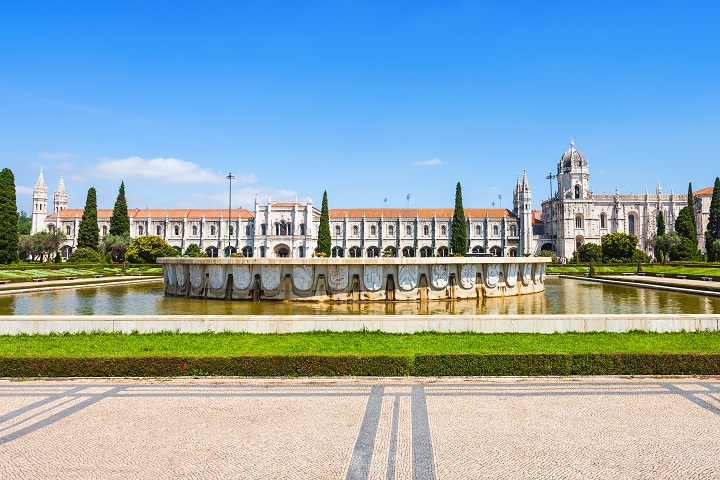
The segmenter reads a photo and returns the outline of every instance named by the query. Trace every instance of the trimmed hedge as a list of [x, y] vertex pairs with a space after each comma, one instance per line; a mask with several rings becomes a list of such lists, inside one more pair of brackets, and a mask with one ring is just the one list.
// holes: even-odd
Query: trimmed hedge
[[188, 376], [251, 376], [274, 377], [321, 376], [503, 376], [586, 375], [720, 375], [720, 353], [688, 353], [676, 354], [654, 353], [618, 353], [614, 354], [460, 354], [408, 355], [277, 355], [255, 356], [123, 356], [83, 357], [42, 356], [0, 356], [0, 377], [125, 377]]

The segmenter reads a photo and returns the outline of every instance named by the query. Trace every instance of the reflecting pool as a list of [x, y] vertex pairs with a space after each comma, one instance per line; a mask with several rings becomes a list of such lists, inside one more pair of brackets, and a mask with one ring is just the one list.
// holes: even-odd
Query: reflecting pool
[[0, 315], [119, 315], [123, 314], [134, 315], [156, 314], [171, 315], [249, 315], [332, 315], [355, 314], [463, 314], [471, 315], [506, 314], [603, 314], [658, 313], [720, 314], [720, 298], [678, 293], [644, 288], [637, 288], [551, 277], [547, 277], [545, 293], [512, 297], [446, 301], [379, 303], [290, 303], [267, 301], [257, 302], [190, 299], [164, 296], [164, 287], [162, 283], [119, 285], [0, 296]]

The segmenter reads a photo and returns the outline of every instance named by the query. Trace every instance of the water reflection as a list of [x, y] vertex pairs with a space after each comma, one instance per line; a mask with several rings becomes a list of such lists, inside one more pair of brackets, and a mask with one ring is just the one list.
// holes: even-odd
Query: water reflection
[[191, 299], [164, 296], [162, 284], [141, 284], [52, 291], [4, 296], [0, 296], [0, 315], [121, 314], [248, 315], [270, 315], [425, 314], [432, 315], [449, 314], [453, 315], [524, 314], [574, 314], [677, 313], [720, 313], [720, 298], [595, 283], [577, 280], [547, 277], [545, 294], [528, 295], [516, 297], [450, 301], [380, 303], [311, 303], [253, 302]]

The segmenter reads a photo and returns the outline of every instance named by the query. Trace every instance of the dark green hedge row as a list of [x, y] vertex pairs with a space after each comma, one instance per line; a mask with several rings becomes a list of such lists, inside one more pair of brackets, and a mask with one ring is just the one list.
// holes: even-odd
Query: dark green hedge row
[[344, 355], [288, 355], [266, 356], [207, 356], [81, 357], [31, 356], [0, 356], [0, 377], [124, 377], [189, 376], [277, 376], [281, 377], [314, 376], [526, 376], [551, 375], [720, 375], [720, 353], [704, 354], [619, 353], [615, 354], [456, 354], [404, 356], [380, 355], [366, 356]]

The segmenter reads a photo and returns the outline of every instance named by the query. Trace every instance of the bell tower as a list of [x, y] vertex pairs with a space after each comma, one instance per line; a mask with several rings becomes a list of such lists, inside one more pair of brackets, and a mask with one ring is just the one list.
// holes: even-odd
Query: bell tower
[[66, 191], [62, 174], [61, 174], [58, 186], [54, 194], [54, 213], [58, 213], [58, 212], [67, 208], [68, 200], [68, 195]]
[[33, 190], [33, 205], [31, 231], [31, 235], [44, 230], [45, 222], [47, 211], [47, 188], [44, 181], [43, 169], [41, 168], [38, 180]]

